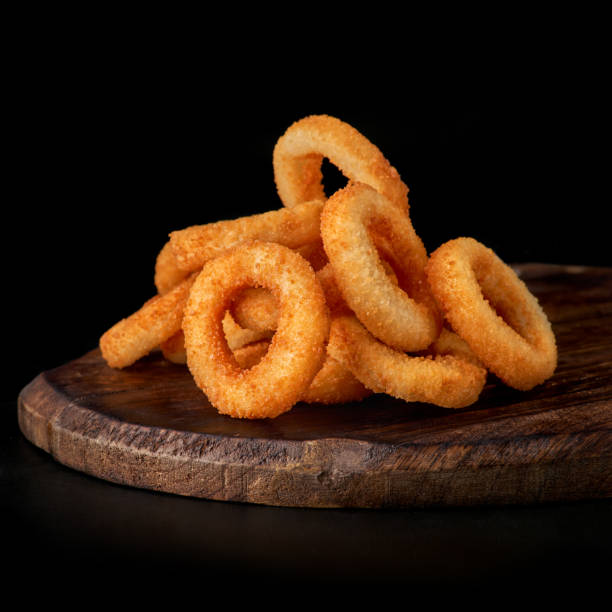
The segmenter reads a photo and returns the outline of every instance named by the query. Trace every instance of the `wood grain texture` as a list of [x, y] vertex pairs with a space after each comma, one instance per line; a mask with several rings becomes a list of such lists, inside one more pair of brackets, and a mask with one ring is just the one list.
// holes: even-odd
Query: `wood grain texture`
[[273, 420], [243, 421], [219, 415], [196, 386], [185, 367], [169, 363], [156, 353], [121, 372], [107, 367], [97, 349], [76, 360], [41, 374], [22, 390], [18, 403], [19, 425], [25, 437], [66, 466], [112, 482], [193, 497], [284, 506], [381, 508], [530, 503], [612, 497], [612, 269], [528, 264], [516, 267], [551, 319], [559, 347], [559, 365], [552, 379], [528, 392], [513, 391], [491, 376], [478, 402], [465, 409], [451, 410], [375, 395], [360, 403], [331, 406], [297, 404], [291, 411]]

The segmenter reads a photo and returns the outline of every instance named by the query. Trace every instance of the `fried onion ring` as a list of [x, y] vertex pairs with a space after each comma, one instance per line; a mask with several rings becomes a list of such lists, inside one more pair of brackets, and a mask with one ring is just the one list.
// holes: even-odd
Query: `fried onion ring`
[[[327, 352], [324, 363], [300, 401], [308, 403], [331, 404], [359, 401], [372, 394], [371, 390], [355, 377], [351, 371]], [[260, 303], [258, 308], [251, 302], [249, 297], [242, 297], [239, 310], [245, 318], [240, 323], [249, 323], [256, 326], [261, 324], [265, 320], [270, 329], [276, 329], [278, 313], [278, 303], [273, 294], [266, 290], [256, 289], [262, 293], [256, 297], [257, 302], [269, 301], [265, 305]], [[317, 278], [324, 292], [327, 305], [330, 311], [334, 312], [340, 309], [346, 309], [346, 305], [334, 280], [332, 267], [329, 263], [316, 273]], [[393, 275], [392, 271], [388, 269], [388, 274]], [[266, 314], [262, 316], [262, 308]]]
[[[248, 288], [235, 298], [230, 309], [232, 316], [241, 327], [262, 333], [276, 328], [278, 316], [278, 303], [273, 294], [266, 289], [258, 288]], [[315, 273], [324, 290], [329, 308], [333, 310], [338, 304], [344, 301], [333, 276], [332, 266], [328, 263]], [[391, 282], [397, 285], [397, 278], [391, 266], [383, 258], [381, 262]]]
[[[373, 393], [355, 377], [351, 371], [334, 358], [327, 354], [321, 368], [316, 375], [300, 400], [306, 403], [314, 403], [327, 405], [345, 403], [353, 401], [360, 401]], [[250, 368], [260, 361], [266, 353], [269, 347], [269, 341], [262, 340], [244, 346], [233, 351], [237, 361], [242, 368]]]
[[279, 196], [285, 206], [292, 207], [299, 203], [315, 199], [326, 199], [321, 168], [324, 157], [336, 165], [349, 180], [362, 182], [370, 185], [404, 211], [408, 210], [408, 188], [401, 179], [397, 170], [392, 166], [379, 149], [355, 128], [337, 118], [326, 115], [311, 115], [293, 123], [278, 140], [273, 151], [273, 162], [274, 176]]
[[264, 330], [253, 330], [240, 326], [228, 310], [225, 315], [222, 321], [223, 332], [227, 341], [229, 348], [233, 350], [261, 340], [270, 340], [275, 330], [270, 329]]
[[300, 400], [307, 403], [327, 404], [339, 404], [354, 401], [360, 401], [372, 394], [372, 391], [356, 378], [350, 370], [328, 353], [327, 354], [323, 365]]
[[196, 274], [192, 274], [163, 295], [156, 295], [150, 299], [137, 311], [116, 323], [101, 336], [99, 344], [102, 355], [109, 366], [120, 369], [131, 365], [148, 354], [180, 330], [185, 305], [189, 296], [190, 290], [196, 278]]
[[[306, 403], [313, 403], [329, 405], [345, 403], [353, 401], [361, 401], [373, 393], [354, 376], [350, 370], [334, 358], [327, 354], [321, 368], [300, 400]], [[251, 367], [257, 363], [264, 356], [268, 349], [270, 342], [260, 341], [245, 346], [235, 350], [234, 355], [242, 368]]]
[[315, 242], [311, 242], [295, 248], [296, 251], [310, 263], [312, 267], [316, 272], [323, 268], [328, 262], [327, 256], [324, 249], [322, 239], [319, 237]]
[[[261, 288], [248, 288], [235, 300], [231, 310], [234, 318], [238, 320], [242, 328], [262, 332], [275, 329], [278, 312], [278, 306], [276, 301], [269, 291]], [[190, 274], [181, 269], [177, 265], [171, 245], [169, 240], [163, 247], [156, 258], [154, 280], [158, 293], [162, 295], [166, 293]], [[314, 242], [306, 244], [295, 249], [299, 253], [310, 263], [316, 272], [328, 263], [321, 238]], [[167, 351], [170, 362], [176, 359], [182, 363], [183, 356], [179, 353], [182, 342], [182, 333], [179, 339], [169, 339], [161, 351]], [[179, 352], [174, 356], [175, 350]]]
[[341, 313], [332, 318], [328, 348], [328, 353], [344, 365], [367, 387], [377, 393], [385, 393], [408, 402], [423, 402], [454, 409], [467, 406], [477, 401], [486, 381], [487, 370], [457, 354], [447, 344], [446, 353], [426, 356], [414, 356], [395, 350], [374, 338], [352, 313]]
[[478, 366], [485, 368], [480, 360], [465, 341], [453, 331], [443, 327], [439, 337], [425, 350], [419, 353], [423, 355], [453, 355]]
[[[352, 401], [360, 401], [373, 393], [366, 387], [343, 365], [328, 354], [327, 354], [321, 368], [316, 375], [300, 400], [305, 403], [332, 404], [346, 403]], [[266, 354], [271, 343], [265, 339], [242, 346], [233, 350], [234, 356], [241, 368], [250, 368], [257, 364]]]
[[[272, 330], [257, 331], [240, 327], [228, 311], [222, 320], [223, 331], [230, 349], [234, 351], [247, 345], [255, 343], [259, 341], [269, 340], [273, 334]], [[169, 361], [179, 364], [186, 364], [187, 360], [184, 342], [184, 333], [181, 328], [179, 331], [165, 341], [160, 344], [160, 348], [165, 358]]]
[[[424, 269], [427, 262], [427, 253], [407, 214], [399, 210], [371, 187], [362, 183], [352, 183], [332, 195], [325, 205], [321, 217], [321, 235], [337, 284], [344, 299], [366, 328], [376, 337], [392, 347], [404, 351], [424, 350], [440, 334], [442, 319], [427, 283]], [[391, 252], [386, 255], [394, 259], [390, 263], [396, 275], [397, 284], [389, 277], [381, 260], [373, 235], [384, 236]]]
[[241, 327], [257, 331], [263, 331], [276, 329], [279, 314], [279, 305], [277, 300], [273, 294], [268, 290], [260, 287], [249, 287], [243, 291], [235, 298], [230, 307], [230, 311], [232, 316]]
[[188, 272], [200, 269], [207, 261], [240, 244], [254, 240], [281, 244], [287, 247], [296, 248], [315, 243], [320, 239], [319, 228], [323, 201], [309, 201], [292, 208], [283, 208], [253, 215], [201, 225], [191, 226], [182, 230], [171, 232], [170, 241], [177, 267]]
[[181, 328], [178, 331], [160, 344], [160, 349], [165, 359], [173, 363], [180, 364], [186, 364], [186, 354], [184, 346], [184, 334]]
[[[233, 354], [239, 366], [245, 370], [257, 364], [266, 353], [269, 347], [269, 341], [265, 340], [260, 340], [232, 349]], [[165, 345], [162, 349], [165, 357], [171, 362], [182, 365], [186, 364], [186, 355], [184, 347], [184, 335], [181, 330], [165, 343]]]
[[155, 261], [154, 276], [154, 283], [158, 293], [161, 295], [165, 294], [187, 277], [190, 273], [178, 268], [174, 254], [169, 240], [164, 245], [160, 251]]
[[[252, 330], [262, 332], [275, 329], [278, 316], [278, 302], [268, 289], [251, 287], [246, 289], [235, 298], [230, 308], [231, 314], [241, 327]], [[327, 257], [324, 250], [322, 240], [294, 249], [299, 253], [309, 262], [316, 272], [328, 264]]]
[[233, 351], [234, 356], [241, 369], [249, 369], [258, 364], [265, 355], [269, 349], [270, 341], [263, 340], [251, 343], [235, 349]]
[[495, 252], [471, 237], [459, 237], [443, 244], [431, 254], [426, 270], [431, 289], [452, 329], [466, 341], [485, 366], [507, 385], [520, 390], [529, 390], [552, 376], [557, 364], [557, 350], [555, 337], [550, 322], [537, 299], [511, 268], [499, 258]]
[[[221, 413], [237, 418], [273, 418], [289, 410], [303, 395], [322, 366], [330, 321], [323, 291], [310, 264], [296, 252], [280, 244], [256, 241], [239, 246], [205, 263], [192, 288], [183, 319], [187, 364], [197, 385], [206, 395], [213, 406]], [[235, 295], [248, 286], [262, 286], [272, 291], [279, 303], [279, 316], [276, 330], [266, 354], [258, 364], [247, 370], [241, 369], [229, 347], [223, 332], [221, 321]]]

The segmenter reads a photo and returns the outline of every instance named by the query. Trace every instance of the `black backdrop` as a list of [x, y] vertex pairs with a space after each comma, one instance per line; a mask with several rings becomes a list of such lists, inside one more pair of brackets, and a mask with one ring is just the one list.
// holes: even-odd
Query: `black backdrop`
[[[17, 183], [12, 222], [5, 226], [9, 305], [16, 308], [8, 340], [19, 367], [12, 379], [18, 389], [40, 371], [77, 357], [97, 345], [98, 337], [117, 320], [133, 312], [154, 293], [153, 270], [155, 258], [170, 231], [191, 225], [262, 212], [281, 206], [273, 179], [272, 152], [275, 142], [292, 122], [309, 114], [327, 113], [350, 123], [380, 148], [410, 188], [412, 222], [430, 251], [453, 236], [468, 235], [484, 242], [508, 262], [533, 261], [582, 265], [610, 265], [603, 191], [598, 188], [604, 161], [595, 148], [604, 138], [605, 118], [599, 80], [582, 73], [569, 80], [562, 71], [527, 75], [516, 69], [494, 82], [479, 77], [466, 81], [461, 70], [440, 76], [435, 85], [410, 85], [406, 91], [367, 79], [337, 79], [333, 87], [315, 86], [316, 74], [290, 88], [273, 71], [218, 74], [170, 63], [92, 55], [80, 60], [72, 53], [69, 64], [39, 56], [35, 71], [27, 75], [26, 89], [17, 91], [17, 138], [8, 172]], [[331, 167], [326, 172], [328, 189], [342, 183]]]

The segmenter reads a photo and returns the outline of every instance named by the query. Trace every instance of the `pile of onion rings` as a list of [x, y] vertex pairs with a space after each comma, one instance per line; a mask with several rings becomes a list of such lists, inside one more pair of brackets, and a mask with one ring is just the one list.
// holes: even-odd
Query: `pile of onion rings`
[[[156, 293], [135, 312], [113, 325], [99, 338], [101, 354], [111, 368], [126, 368], [157, 349], [169, 362], [186, 366], [200, 389], [220, 414], [247, 419], [276, 418], [299, 402], [329, 404], [360, 401], [375, 393], [384, 393], [407, 402], [422, 402], [454, 410], [476, 403], [491, 372], [499, 383], [525, 391], [545, 382], [557, 368], [557, 347], [552, 327], [538, 301], [512, 269], [489, 248], [469, 236], [447, 241], [429, 254], [412, 224], [406, 183], [377, 147], [347, 122], [325, 115], [312, 115], [293, 123], [275, 144], [272, 162], [279, 205], [268, 212], [173, 230], [156, 257], [153, 277]], [[347, 185], [326, 196], [321, 168], [324, 158], [337, 166], [347, 179]]]

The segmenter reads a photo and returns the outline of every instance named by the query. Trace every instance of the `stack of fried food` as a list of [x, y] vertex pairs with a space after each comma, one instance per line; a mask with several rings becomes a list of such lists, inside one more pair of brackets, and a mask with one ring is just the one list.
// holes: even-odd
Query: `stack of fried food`
[[[168, 361], [187, 365], [196, 383], [219, 413], [238, 418], [273, 418], [290, 410], [297, 402], [333, 404], [361, 400], [373, 393], [385, 393], [408, 402], [424, 402], [447, 408], [462, 408], [476, 402], [491, 371], [504, 384], [526, 391], [550, 378], [557, 365], [557, 348], [550, 322], [536, 299], [512, 269], [489, 248], [469, 236], [452, 239], [428, 254], [410, 219], [407, 186], [379, 149], [355, 128], [332, 116], [312, 115], [293, 123], [276, 143], [273, 154], [274, 178], [282, 206], [264, 213], [172, 231], [156, 259], [155, 284], [158, 293], [133, 314], [115, 324], [100, 339], [101, 354], [111, 368], [126, 368], [158, 348]], [[324, 190], [322, 164], [325, 157], [347, 176], [347, 185], [327, 197]]]

